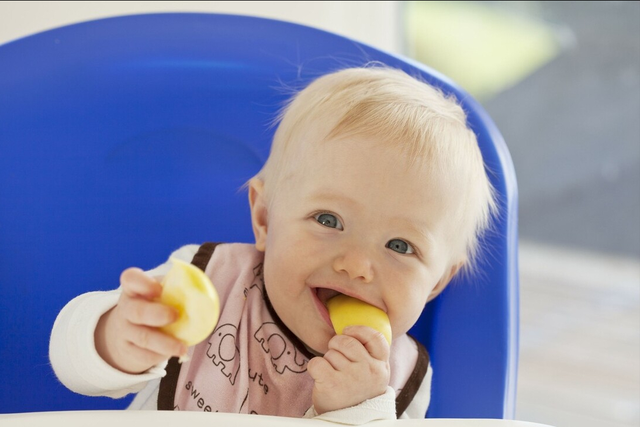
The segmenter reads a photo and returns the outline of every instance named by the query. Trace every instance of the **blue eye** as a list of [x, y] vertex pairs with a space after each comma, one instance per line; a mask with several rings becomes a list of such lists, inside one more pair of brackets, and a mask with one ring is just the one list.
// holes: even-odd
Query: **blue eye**
[[316, 221], [322, 225], [329, 228], [335, 228], [340, 230], [344, 229], [339, 219], [335, 215], [327, 213], [322, 213], [315, 216]]
[[408, 243], [402, 240], [398, 239], [391, 239], [386, 245], [386, 247], [396, 252], [403, 254], [413, 254], [414, 250], [412, 246]]

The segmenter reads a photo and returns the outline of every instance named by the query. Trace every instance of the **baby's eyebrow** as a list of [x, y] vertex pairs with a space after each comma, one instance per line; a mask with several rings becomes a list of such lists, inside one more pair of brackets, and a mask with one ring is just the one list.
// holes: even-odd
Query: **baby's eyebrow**
[[401, 228], [406, 230], [413, 235], [417, 235], [423, 240], [431, 245], [435, 242], [435, 238], [431, 231], [428, 223], [423, 221], [417, 221], [410, 218], [398, 218], [398, 226]]
[[360, 206], [360, 203], [356, 200], [346, 195], [338, 193], [332, 192], [322, 191], [318, 191], [320, 192], [312, 193], [307, 197], [308, 201], [315, 202], [335, 201], [352, 205], [356, 207]]

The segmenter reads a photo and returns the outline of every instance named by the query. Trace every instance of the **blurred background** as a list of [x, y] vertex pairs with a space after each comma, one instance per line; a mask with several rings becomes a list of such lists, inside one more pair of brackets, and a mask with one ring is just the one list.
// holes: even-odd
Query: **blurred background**
[[516, 419], [561, 427], [640, 426], [640, 2], [367, 2], [0, 2], [0, 44], [27, 35], [76, 22], [116, 15], [167, 11], [237, 13], [280, 19], [317, 27], [352, 38], [390, 52], [416, 59], [447, 75], [474, 96], [489, 112], [504, 136], [515, 164], [520, 196], [520, 269], [521, 303], [520, 358]]

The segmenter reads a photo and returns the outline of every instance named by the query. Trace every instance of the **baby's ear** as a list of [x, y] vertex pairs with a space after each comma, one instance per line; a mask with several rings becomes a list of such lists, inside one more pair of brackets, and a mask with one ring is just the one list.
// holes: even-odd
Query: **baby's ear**
[[451, 280], [457, 273], [461, 269], [465, 262], [459, 262], [451, 267], [445, 272], [432, 291], [427, 301], [428, 302], [432, 300], [436, 297], [444, 290]]
[[252, 178], [249, 183], [249, 199], [252, 223], [256, 244], [255, 242], [256, 248], [260, 251], [265, 251], [267, 232], [267, 205], [264, 190], [264, 182], [258, 178]]

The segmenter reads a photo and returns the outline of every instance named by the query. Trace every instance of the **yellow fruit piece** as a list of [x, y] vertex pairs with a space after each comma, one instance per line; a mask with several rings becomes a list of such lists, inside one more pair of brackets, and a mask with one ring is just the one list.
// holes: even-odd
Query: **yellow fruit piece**
[[344, 328], [348, 326], [357, 325], [362, 325], [370, 327], [382, 333], [390, 345], [393, 338], [389, 319], [386, 313], [378, 308], [368, 304], [360, 300], [344, 295], [339, 295], [328, 300], [327, 307], [331, 321], [337, 334], [342, 334]]
[[159, 329], [192, 346], [207, 338], [216, 326], [219, 316], [219, 300], [216, 290], [208, 277], [199, 268], [174, 258], [172, 267], [162, 281], [163, 289], [160, 299], [162, 303], [173, 307], [178, 310], [179, 316], [176, 321]]

